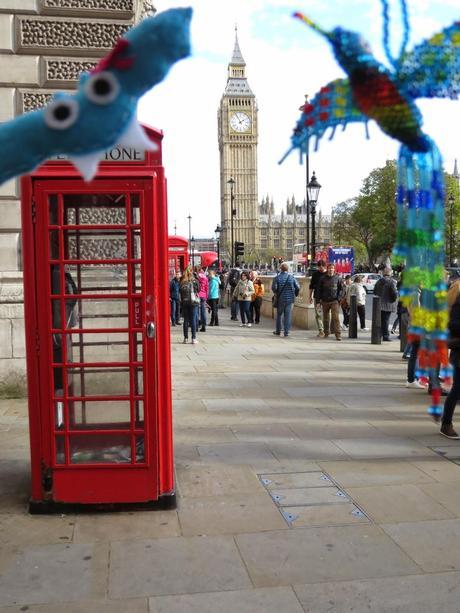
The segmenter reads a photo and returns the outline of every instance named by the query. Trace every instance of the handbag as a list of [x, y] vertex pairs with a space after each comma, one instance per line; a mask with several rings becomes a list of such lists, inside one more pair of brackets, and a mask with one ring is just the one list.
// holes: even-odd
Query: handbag
[[200, 303], [200, 299], [198, 295], [196, 294], [194, 289], [192, 285], [191, 292], [191, 303], [195, 305], [201, 304]]

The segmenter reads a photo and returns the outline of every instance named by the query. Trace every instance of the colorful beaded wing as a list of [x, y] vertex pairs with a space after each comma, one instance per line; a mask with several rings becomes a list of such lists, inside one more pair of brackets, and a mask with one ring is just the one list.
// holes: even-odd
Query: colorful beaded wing
[[[422, 116], [413, 100], [423, 97], [442, 97], [457, 98], [460, 91], [460, 21], [454, 24], [415, 47], [412, 52], [405, 52], [409, 34], [409, 24], [405, 0], [400, 0], [404, 24], [403, 41], [398, 59], [391, 56], [388, 38], [388, 0], [382, 0], [384, 19], [384, 48], [392, 69], [387, 68], [375, 59], [369, 47], [359, 34], [338, 27], [329, 33], [300, 13], [294, 15], [326, 38], [332, 46], [336, 59], [349, 78], [339, 79], [327, 85], [309, 102], [302, 107], [302, 114], [293, 132], [290, 151], [298, 149], [301, 156], [309, 150], [310, 140], [315, 137], [315, 148], [329, 127], [333, 138], [337, 126], [346, 127], [347, 123], [374, 120], [384, 132], [401, 143], [398, 161], [398, 189], [396, 197], [398, 224], [394, 255], [406, 264], [401, 298], [412, 312], [409, 339], [420, 341], [419, 362], [419, 377], [437, 381], [438, 373], [446, 379], [452, 375], [448, 361], [446, 289], [444, 274], [444, 213], [445, 191], [441, 156], [435, 144], [422, 130]], [[434, 384], [429, 412], [437, 419], [441, 415], [440, 389]]]

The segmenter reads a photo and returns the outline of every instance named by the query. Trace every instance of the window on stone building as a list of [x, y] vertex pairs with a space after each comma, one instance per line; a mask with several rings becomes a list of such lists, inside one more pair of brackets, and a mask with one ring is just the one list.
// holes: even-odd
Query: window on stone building
[[268, 241], [266, 239], [262, 239], [260, 245], [261, 249], [267, 249], [268, 247]]
[[279, 238], [275, 238], [273, 242], [273, 246], [275, 249], [279, 249], [280, 247], [280, 242]]
[[274, 228], [273, 231], [274, 236], [279, 237], [280, 235], [280, 229], [278, 228]]

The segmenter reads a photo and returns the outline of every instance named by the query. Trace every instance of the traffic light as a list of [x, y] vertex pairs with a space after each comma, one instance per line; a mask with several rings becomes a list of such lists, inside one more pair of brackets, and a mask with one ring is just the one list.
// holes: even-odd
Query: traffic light
[[234, 243], [235, 249], [235, 255], [237, 259], [240, 256], [244, 256], [244, 242], [235, 241], [235, 245]]

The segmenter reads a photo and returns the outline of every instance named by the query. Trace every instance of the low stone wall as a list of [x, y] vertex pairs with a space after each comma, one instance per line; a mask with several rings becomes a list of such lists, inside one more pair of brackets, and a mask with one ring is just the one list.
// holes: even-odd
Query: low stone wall
[[[300, 277], [295, 277], [300, 286], [300, 292], [298, 297], [296, 297], [292, 315], [292, 322], [295, 327], [310, 330], [315, 330], [316, 326], [314, 306], [309, 301], [309, 292], [310, 278]], [[275, 318], [276, 312], [272, 307], [272, 298], [273, 294], [271, 290], [271, 286], [274, 278], [273, 276], [268, 277], [260, 276], [264, 285], [265, 291], [261, 310], [262, 316], [269, 317]]]

